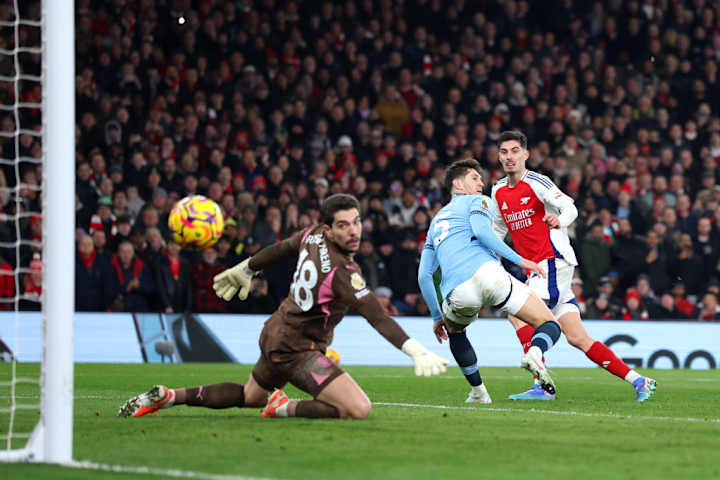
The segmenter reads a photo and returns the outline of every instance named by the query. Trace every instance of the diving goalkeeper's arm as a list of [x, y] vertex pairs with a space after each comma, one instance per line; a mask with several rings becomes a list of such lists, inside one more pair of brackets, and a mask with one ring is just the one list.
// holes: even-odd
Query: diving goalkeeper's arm
[[255, 255], [224, 271], [213, 278], [213, 288], [217, 296], [229, 302], [237, 292], [239, 300], [245, 300], [249, 294], [252, 278], [262, 270], [283, 260], [297, 258], [300, 244], [301, 237], [308, 230], [302, 230], [289, 238], [268, 246], [258, 251]]
[[446, 372], [447, 359], [443, 358], [428, 350], [418, 341], [410, 337], [396, 321], [386, 313], [373, 293], [369, 292], [359, 299], [353, 306], [384, 338], [411, 358], [414, 364], [414, 371], [417, 376], [431, 376]]

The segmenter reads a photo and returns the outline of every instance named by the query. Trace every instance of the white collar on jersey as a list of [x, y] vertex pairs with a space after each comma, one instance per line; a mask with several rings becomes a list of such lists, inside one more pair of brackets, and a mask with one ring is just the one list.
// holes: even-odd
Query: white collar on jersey
[[505, 177], [508, 179], [506, 183], [507, 187], [511, 189], [516, 188], [519, 183], [523, 182], [530, 171], [527, 167], [522, 177], [518, 180], [517, 184], [513, 185], [510, 184], [509, 177]]

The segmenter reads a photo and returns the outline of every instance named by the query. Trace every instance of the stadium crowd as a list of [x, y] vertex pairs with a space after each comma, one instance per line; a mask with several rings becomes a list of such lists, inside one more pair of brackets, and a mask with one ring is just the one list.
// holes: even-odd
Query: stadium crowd
[[[318, 220], [318, 205], [329, 193], [350, 192], [361, 200], [364, 238], [357, 258], [368, 281], [390, 313], [426, 315], [415, 276], [428, 222], [443, 203], [442, 169], [453, 160], [472, 155], [486, 170], [487, 189], [504, 174], [498, 163], [496, 141], [502, 130], [517, 128], [528, 134], [531, 152], [527, 167], [546, 175], [573, 198], [581, 213], [569, 232], [580, 261], [573, 287], [585, 318], [638, 320], [657, 319], [719, 320], [720, 281], [720, 81], [720, 4], [706, 0], [644, 0], [452, 1], [350, 0], [343, 2], [192, 0], [76, 0], [76, 191], [77, 237], [76, 300], [77, 310], [237, 312], [271, 313], [288, 290], [293, 264], [279, 265], [256, 279], [249, 301], [225, 303], [212, 293], [211, 278], [222, 269]], [[216, 246], [194, 255], [181, 250], [168, 236], [167, 215], [175, 200], [199, 192], [221, 204], [226, 218], [225, 232]], [[2, 250], [0, 296], [11, 299], [19, 286], [25, 308], [37, 308], [42, 265], [34, 244]], [[4, 212], [39, 211], [38, 165], [21, 161], [21, 202], [10, 201], [8, 188], [0, 189]], [[27, 134], [1, 137], [2, 158], [41, 158], [40, 137]], [[39, 239], [43, 221], [32, 215], [20, 224], [27, 238]], [[40, 72], [39, 57], [30, 53], [21, 57], [23, 72]], [[0, 240], [14, 242], [15, 225], [10, 217], [0, 227]], [[15, 168], [3, 165], [0, 186], [15, 187]], [[13, 103], [13, 82], [0, 82], [1, 103]], [[27, 109], [20, 121], [39, 129], [39, 111]], [[40, 100], [39, 86], [23, 89], [20, 101]], [[0, 131], [12, 133], [16, 127], [13, 115], [1, 118]], [[28, 270], [17, 288], [11, 270], [19, 263]], [[2, 31], [1, 48], [13, 46], [12, 32]], [[12, 20], [11, 8], [3, 6], [0, 17]]]

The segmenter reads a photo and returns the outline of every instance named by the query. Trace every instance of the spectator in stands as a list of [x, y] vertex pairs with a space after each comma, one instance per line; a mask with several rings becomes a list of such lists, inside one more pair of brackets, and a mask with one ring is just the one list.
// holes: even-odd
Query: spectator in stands
[[243, 306], [247, 306], [248, 310], [240, 310], [246, 313], [272, 313], [278, 306], [277, 302], [272, 295], [269, 288], [269, 284], [267, 280], [261, 276], [252, 279], [251, 290], [252, 297], [250, 302], [243, 302]]
[[702, 296], [702, 301], [699, 306], [699, 311], [697, 317], [698, 321], [708, 321], [715, 322], [720, 321], [720, 311], [717, 294], [711, 292], [707, 292]]
[[625, 303], [621, 311], [621, 318], [624, 320], [641, 320], [646, 321], [649, 317], [648, 311], [642, 301], [641, 295], [634, 289], [629, 289], [625, 295]]
[[399, 314], [398, 310], [393, 304], [391, 300], [394, 293], [389, 288], [384, 286], [380, 286], [375, 289], [374, 292], [379, 302], [382, 306], [385, 312], [389, 315], [393, 316]]
[[129, 184], [126, 191], [127, 196], [128, 210], [128, 214], [132, 221], [134, 223], [140, 213], [145, 205], [145, 201], [140, 197], [137, 185], [133, 184]]
[[402, 128], [408, 121], [410, 117], [410, 112], [404, 98], [398, 94], [394, 84], [388, 83], [384, 89], [382, 97], [375, 106], [374, 109], [392, 134], [398, 135], [402, 133]]
[[129, 241], [132, 228], [130, 218], [127, 216], [121, 216], [117, 218], [116, 235], [111, 239], [108, 246], [109, 250], [115, 252], [120, 243], [124, 241]]
[[113, 250], [108, 246], [107, 236], [104, 229], [92, 231], [92, 236], [94, 247], [95, 252], [99, 255], [104, 255], [108, 261], [113, 254]]
[[265, 211], [265, 215], [263, 219], [255, 222], [252, 232], [252, 235], [261, 248], [275, 243], [283, 238], [282, 225], [282, 215], [280, 209], [275, 206], [269, 206]]
[[584, 283], [582, 279], [578, 277], [574, 277], [571, 282], [571, 288], [577, 302], [578, 310], [579, 308], [581, 316], [586, 316], [587, 306], [585, 299], [583, 295], [583, 285]]
[[146, 230], [145, 235], [145, 245], [137, 253], [140, 258], [148, 265], [152, 268], [157, 260], [166, 254], [166, 249], [167, 245], [166, 240], [161, 233], [159, 229], [155, 227], [151, 227]]
[[670, 285], [670, 278], [668, 272], [668, 253], [660, 241], [660, 237], [656, 231], [652, 230], [647, 232], [645, 242], [644, 265], [641, 270], [648, 275], [652, 289], [657, 292], [663, 292], [667, 291]]
[[419, 262], [418, 253], [418, 245], [416, 235], [411, 231], [405, 231], [401, 233], [401, 239], [398, 246], [395, 249], [389, 264], [388, 270], [390, 281], [395, 297], [393, 303], [401, 314], [409, 314], [413, 312], [419, 292], [419, 288], [416, 279], [408, 277], [407, 272], [413, 272], [417, 270]]
[[116, 232], [116, 224], [117, 220], [111, 209], [111, 199], [107, 196], [103, 196], [98, 199], [98, 203], [96, 213], [92, 216], [89, 230], [91, 235], [96, 231], [104, 231], [106, 239], [112, 237]]
[[385, 264], [375, 250], [373, 243], [369, 240], [362, 240], [359, 251], [355, 256], [355, 260], [360, 266], [368, 286], [374, 291], [382, 285], [387, 285], [389, 281]]
[[637, 275], [643, 271], [643, 257], [644, 245], [641, 239], [637, 238], [633, 233], [632, 226], [628, 218], [622, 218], [618, 220], [618, 230], [616, 234], [615, 241], [611, 249], [612, 264], [617, 266], [617, 270], [619, 273], [619, 286], [623, 291], [634, 283]]
[[94, 210], [97, 200], [97, 191], [95, 187], [95, 184], [91, 176], [91, 171], [90, 164], [86, 161], [82, 161], [77, 165], [76, 172], [76, 192], [82, 205]]
[[659, 301], [651, 287], [649, 275], [641, 274], [637, 278], [637, 280], [634, 286], [635, 291], [640, 295], [642, 304], [647, 308], [650, 318], [652, 318], [658, 314], [660, 310], [660, 306]]
[[[191, 273], [192, 279], [193, 305], [194, 311], [208, 313], [223, 313], [227, 312], [228, 303], [215, 295], [212, 287], [213, 277], [224, 270], [227, 266], [217, 262], [218, 255], [215, 247], [210, 247], [202, 251], [201, 261], [193, 264]], [[224, 242], [228, 243], [225, 236]]]
[[112, 257], [110, 262], [114, 276], [113, 300], [111, 307], [113, 311], [140, 312], [149, 311], [149, 299], [156, 291], [152, 273], [142, 260], [136, 256], [132, 243], [124, 242], [119, 245], [117, 253]]
[[718, 262], [720, 259], [720, 239], [715, 231], [713, 230], [710, 218], [706, 217], [701, 217], [697, 224], [697, 234], [694, 246], [695, 255], [703, 266], [702, 283], [706, 284], [710, 281], [711, 277], [718, 275]]
[[651, 318], [664, 320], [667, 319], [675, 320], [688, 318], [683, 313], [676, 308], [674, 295], [666, 293], [661, 296], [660, 301], [659, 309], [654, 315], [652, 314]]
[[703, 275], [704, 267], [701, 262], [700, 258], [695, 255], [692, 239], [689, 234], [682, 234], [678, 242], [676, 257], [670, 262], [669, 269], [670, 273], [673, 277], [682, 279], [688, 295], [699, 295], [703, 286]]
[[616, 319], [618, 312], [610, 302], [607, 295], [603, 293], [600, 293], [592, 299], [587, 309], [587, 317], [591, 319], [606, 320]]
[[[586, 296], [594, 295], [598, 278], [613, 269], [622, 273], [622, 288], [634, 285], [637, 273], [649, 274], [652, 290], [662, 299], [685, 253], [673, 251], [682, 234], [690, 234], [694, 257], [707, 264], [708, 242], [696, 234], [697, 219], [704, 214], [719, 225], [716, 159], [720, 150], [720, 90], [717, 79], [717, 13], [704, 2], [685, 3], [682, 9], [655, 2], [651, 16], [631, 2], [615, 2], [589, 10], [584, 2], [560, 2], [549, 10], [543, 2], [519, 2], [520, 15], [511, 8], [483, 9], [478, 3], [466, 2], [444, 9], [399, 3], [385, 17], [368, 2], [335, 10], [308, 5], [298, 12], [294, 2], [273, 6], [217, 0], [188, 7], [187, 18], [198, 18], [214, 35], [197, 31], [196, 42], [180, 55], [175, 50], [195, 24], [165, 29], [162, 22], [119, 23], [112, 27], [81, 30], [77, 53], [78, 133], [77, 187], [79, 227], [89, 229], [82, 212], [96, 213], [98, 197], [112, 193], [114, 210], [117, 192], [127, 189], [127, 213], [135, 229], [157, 228], [167, 234], [163, 214], [174, 195], [206, 194], [222, 203], [228, 216], [234, 216], [231, 195], [240, 214], [249, 203], [258, 206], [244, 236], [239, 227], [232, 237], [235, 253], [252, 254], [261, 246], [252, 236], [255, 218], [265, 219], [269, 207], [280, 208], [283, 237], [296, 228], [288, 202], [298, 205], [297, 224], [317, 221], [317, 203], [331, 191], [354, 188], [361, 174], [368, 185], [355, 191], [364, 209], [377, 194], [386, 216], [369, 213], [369, 239], [376, 249], [400, 236], [396, 227], [413, 226], [403, 217], [402, 200], [412, 195], [432, 213], [443, 192], [431, 178], [448, 160], [473, 153], [495, 180], [501, 175], [494, 142], [502, 129], [520, 125], [532, 140], [530, 166], [550, 176], [574, 198], [581, 214], [575, 232]], [[609, 248], [624, 219], [629, 219], [633, 235], [645, 235], [645, 254], [629, 272], [623, 262], [628, 256], [615, 247], [612, 259], [585, 229], [598, 219]], [[18, 153], [12, 138], [0, 139], [4, 159], [31, 155], [39, 149], [39, 139], [21, 134]], [[166, 204], [156, 207], [157, 223], [138, 216], [144, 201], [153, 202], [157, 186], [167, 191]], [[100, 25], [115, 12], [103, 3], [85, 14], [90, 25]], [[163, 2], [148, 0], [136, 7], [137, 19], [155, 18]], [[24, 192], [25, 211], [37, 204], [37, 192]], [[688, 289], [700, 294], [716, 270]], [[354, 25], [343, 40], [336, 35], [337, 25]], [[0, 119], [3, 131], [14, 131], [14, 118]], [[23, 126], [37, 122], [29, 112], [21, 112]], [[15, 185], [14, 172], [4, 169], [10, 189]], [[110, 230], [104, 233], [113, 250], [118, 243]], [[127, 8], [128, 0], [116, 0], [112, 8]], [[8, 46], [14, 43], [10, 32], [4, 32]]]
[[673, 297], [675, 309], [682, 315], [682, 318], [691, 318], [696, 309], [695, 305], [691, 299], [687, 297], [684, 281], [678, 280], [673, 284], [671, 292]]
[[38, 311], [41, 309], [42, 295], [42, 261], [39, 253], [35, 253], [33, 256], [29, 266], [29, 273], [23, 274], [23, 297], [19, 303], [20, 310]]
[[584, 291], [587, 295], [592, 295], [599, 283], [600, 278], [607, 273], [611, 265], [611, 257], [610, 246], [606, 240], [604, 232], [603, 226], [598, 220], [591, 225], [590, 233], [583, 243], [582, 254], [582, 261], [580, 265], [585, 284]]
[[77, 311], [101, 312], [106, 310], [113, 299], [111, 290], [113, 283], [113, 278], [108, 259], [102, 255], [96, 255], [92, 238], [88, 234], [83, 234], [78, 238], [75, 274], [76, 281], [75, 298], [75, 307]]
[[[222, 235], [216, 246], [216, 259], [217, 263], [227, 268], [235, 265], [241, 261], [240, 257], [232, 248], [232, 239], [226, 235]], [[210, 263], [214, 264], [215, 262]]]
[[181, 247], [169, 236], [166, 240], [166, 247], [161, 254], [156, 257], [151, 265], [153, 272], [161, 310], [167, 313], [182, 313], [191, 311], [192, 305], [192, 283], [190, 262], [181, 253]]
[[0, 310], [14, 310], [15, 285], [15, 275], [12, 266], [2, 257], [0, 257], [0, 300]]

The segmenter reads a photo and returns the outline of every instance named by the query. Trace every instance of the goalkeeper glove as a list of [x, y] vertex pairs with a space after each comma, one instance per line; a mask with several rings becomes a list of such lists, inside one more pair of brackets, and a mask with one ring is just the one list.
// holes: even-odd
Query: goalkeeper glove
[[230, 301], [237, 292], [239, 300], [245, 300], [249, 294], [252, 278], [256, 272], [249, 268], [250, 257], [235, 266], [224, 271], [213, 278], [213, 288], [217, 296], [221, 297], [226, 301]]
[[428, 350], [416, 340], [410, 337], [402, 346], [402, 351], [406, 354], [411, 357], [415, 365], [415, 372], [416, 376], [431, 376], [446, 372], [446, 366], [450, 362]]

